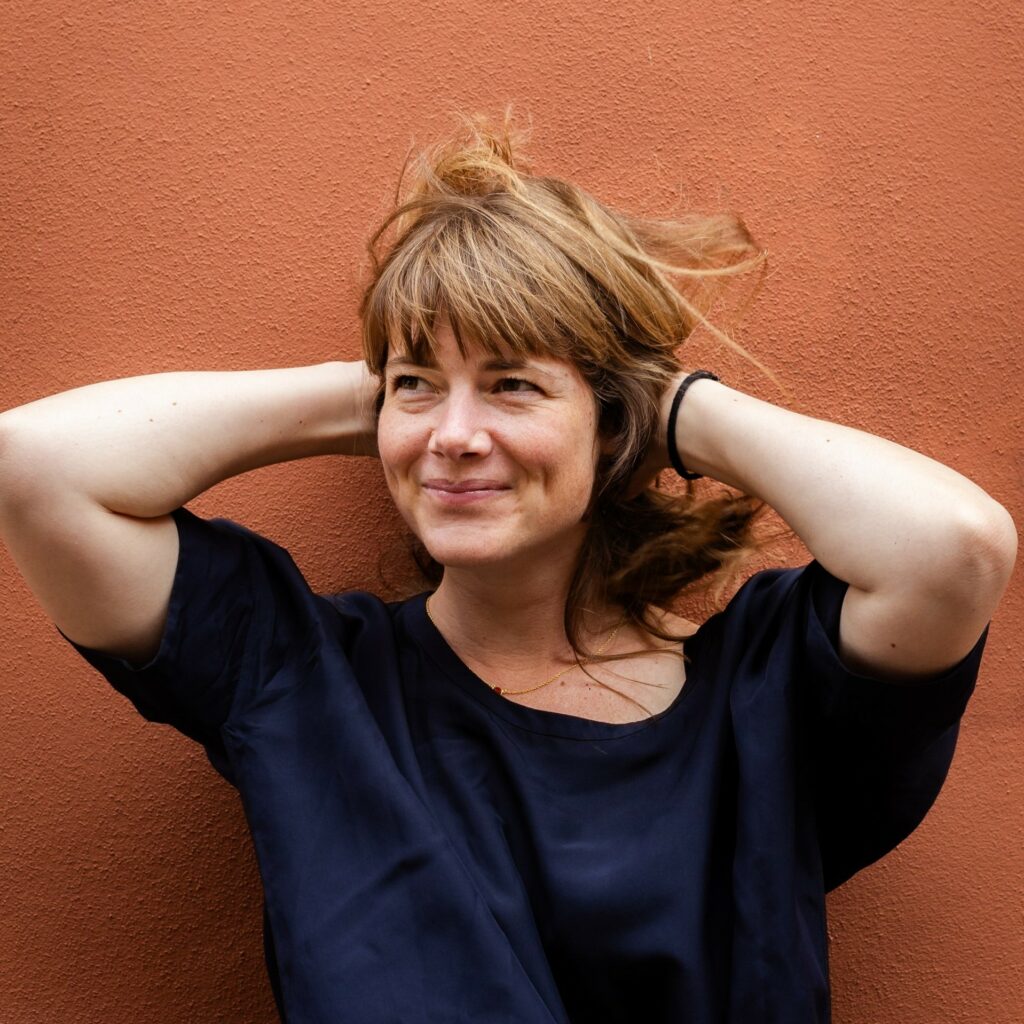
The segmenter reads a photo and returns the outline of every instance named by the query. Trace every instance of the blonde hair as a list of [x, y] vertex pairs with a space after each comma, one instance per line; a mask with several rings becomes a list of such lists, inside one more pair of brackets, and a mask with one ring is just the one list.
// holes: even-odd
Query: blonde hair
[[[550, 357], [572, 361], [592, 388], [599, 406], [599, 433], [613, 439], [612, 454], [600, 456], [589, 511], [589, 527], [571, 583], [564, 613], [566, 635], [578, 659], [610, 661], [640, 652], [595, 657], [582, 643], [584, 610], [619, 603], [631, 623], [668, 642], [684, 639], [662, 629], [651, 608], [666, 605], [686, 587], [717, 575], [719, 593], [761, 547], [751, 528], [767, 506], [748, 495], [726, 494], [698, 501], [689, 481], [684, 495], [661, 492], [656, 485], [628, 500], [623, 495], [658, 426], [661, 395], [681, 366], [674, 353], [699, 324], [776, 380], [772, 373], [706, 318], [723, 281], [766, 264], [766, 253], [756, 245], [739, 216], [690, 214], [667, 221], [640, 218], [608, 207], [576, 185], [554, 177], [535, 176], [522, 151], [529, 133], [514, 123], [510, 104], [496, 124], [484, 115], [456, 115], [467, 130], [418, 153], [406, 194], [401, 191], [410, 161], [407, 155], [396, 190], [394, 207], [367, 242], [373, 270], [359, 302], [364, 359], [381, 381], [374, 404], [378, 416], [384, 399], [384, 368], [390, 347], [422, 363], [436, 345], [434, 325], [445, 314], [462, 355], [477, 345], [495, 356]], [[411, 552], [426, 581], [436, 586], [444, 571], [416, 539]], [[378, 255], [378, 243], [391, 226], [395, 235], [385, 254]]]

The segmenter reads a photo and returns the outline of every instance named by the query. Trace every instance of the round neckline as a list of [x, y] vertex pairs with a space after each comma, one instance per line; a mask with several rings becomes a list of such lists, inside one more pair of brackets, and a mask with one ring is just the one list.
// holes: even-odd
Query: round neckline
[[576, 739], [608, 739], [621, 737], [651, 727], [676, 712], [686, 702], [700, 677], [693, 670], [693, 648], [704, 627], [703, 622], [695, 632], [678, 644], [686, 655], [686, 680], [671, 703], [660, 712], [648, 718], [626, 723], [605, 722], [560, 712], [538, 709], [511, 701], [494, 692], [490, 685], [464, 663], [429, 617], [424, 604], [434, 591], [423, 591], [407, 601], [414, 636], [445, 675], [472, 698], [508, 723], [534, 733]]

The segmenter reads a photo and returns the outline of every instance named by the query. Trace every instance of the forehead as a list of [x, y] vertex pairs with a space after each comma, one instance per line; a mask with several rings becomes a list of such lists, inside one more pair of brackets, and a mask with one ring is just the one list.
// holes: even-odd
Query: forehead
[[387, 363], [388, 367], [409, 366], [436, 369], [451, 369], [462, 365], [482, 371], [531, 370], [568, 382], [572, 379], [583, 381], [578, 368], [570, 361], [551, 356], [527, 353], [519, 354], [507, 348], [500, 348], [498, 355], [477, 344], [467, 343], [465, 358], [460, 350], [452, 330], [444, 321], [435, 328], [436, 353], [424, 339], [409, 350], [404, 345], [396, 346], [394, 341], [389, 342]]

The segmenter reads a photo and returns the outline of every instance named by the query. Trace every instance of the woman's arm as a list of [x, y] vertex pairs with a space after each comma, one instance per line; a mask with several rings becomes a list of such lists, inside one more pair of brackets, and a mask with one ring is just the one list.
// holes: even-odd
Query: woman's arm
[[178, 528], [169, 513], [221, 480], [259, 466], [320, 454], [377, 454], [371, 402], [375, 381], [362, 364], [334, 362], [303, 367], [233, 372], [176, 372], [107, 381], [49, 396], [0, 415], [0, 539], [48, 615], [70, 640], [143, 665], [156, 655], [166, 626], [179, 556]]
[[223, 480], [261, 466], [310, 456], [332, 454], [377, 455], [371, 403], [376, 381], [361, 362], [332, 362], [300, 367], [235, 371], [187, 371], [162, 373], [104, 381], [42, 398], [0, 414], [0, 466], [7, 499], [49, 488], [82, 495], [113, 512], [142, 518], [163, 516]]
[[[992, 614], [1008, 582], [1016, 556], [1017, 532], [1007, 510], [966, 477], [926, 456], [869, 433], [783, 409], [706, 378], [691, 383], [677, 412], [675, 441], [684, 466], [767, 501], [792, 528], [814, 556], [831, 574], [849, 583], [840, 624], [841, 655], [853, 669], [906, 678], [934, 673], [955, 664], [972, 648]], [[667, 430], [672, 397], [686, 374], [681, 372], [664, 395], [657, 461], [668, 469]]]

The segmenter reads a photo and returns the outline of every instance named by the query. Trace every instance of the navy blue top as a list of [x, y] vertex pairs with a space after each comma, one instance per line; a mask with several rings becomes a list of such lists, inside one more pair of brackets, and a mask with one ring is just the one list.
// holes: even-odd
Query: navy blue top
[[214, 767], [240, 792], [264, 886], [267, 966], [282, 1016], [289, 1024], [626, 1024], [821, 1024], [830, 1020], [825, 893], [895, 847], [921, 823], [945, 779], [989, 630], [958, 665], [920, 684], [902, 685], [850, 672], [837, 657], [838, 616], [847, 585], [813, 561], [802, 567], [758, 571], [685, 642], [686, 683], [668, 709], [638, 723], [612, 724], [526, 707], [497, 695], [459, 659], [424, 613], [425, 593], [390, 604], [365, 591], [315, 595], [285, 548], [227, 519], [204, 520], [181, 507], [173, 512], [181, 544], [165, 631], [156, 657], [143, 666], [72, 644], [149, 721], [168, 723], [204, 746]]

